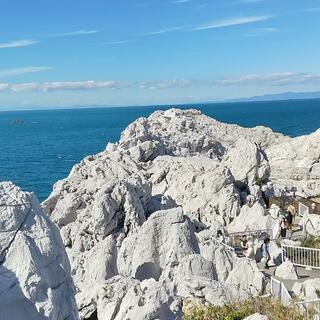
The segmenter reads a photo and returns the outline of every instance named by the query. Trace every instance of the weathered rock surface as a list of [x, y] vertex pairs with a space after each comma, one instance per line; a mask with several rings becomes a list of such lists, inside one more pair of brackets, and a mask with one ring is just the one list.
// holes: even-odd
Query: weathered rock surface
[[228, 229], [229, 232], [241, 232], [249, 230], [263, 230], [270, 229], [272, 230], [275, 224], [278, 223], [277, 220], [273, 219], [272, 217], [258, 201], [251, 207], [248, 205], [244, 205], [241, 209], [240, 214], [229, 224]]
[[234, 268], [231, 272], [226, 281], [226, 285], [231, 291], [233, 297], [237, 299], [245, 299], [251, 296], [256, 296], [261, 294], [264, 292], [266, 281], [265, 277], [258, 267], [255, 261], [242, 258], [243, 259], [238, 259]]
[[[240, 262], [237, 269], [233, 269], [233, 261], [218, 243], [212, 240], [219, 228], [231, 232], [258, 229], [273, 229], [278, 219], [265, 209], [263, 197], [291, 193], [295, 184], [304, 194], [314, 194], [319, 185], [319, 132], [312, 135], [294, 139], [272, 132], [270, 128], [258, 127], [249, 129], [222, 123], [203, 115], [198, 110], [172, 110], [154, 112], [149, 118], [140, 118], [125, 129], [118, 143], [108, 145], [104, 152], [86, 158], [73, 168], [69, 176], [56, 184], [51, 196], [42, 204], [47, 213], [58, 226], [71, 263], [71, 271], [77, 290], [76, 298], [81, 319], [88, 319], [96, 316], [100, 319], [175, 319], [180, 317], [182, 300], [192, 298], [207, 303], [220, 304], [239, 294], [243, 296], [256, 295], [264, 292], [265, 280], [254, 262], [245, 260]], [[275, 247], [275, 261], [278, 252]]]
[[159, 211], [155, 213], [145, 222], [137, 233], [126, 238], [123, 242], [118, 255], [118, 269], [120, 274], [124, 276], [131, 276], [141, 281], [152, 278], [158, 281], [161, 276], [164, 269], [179, 265], [180, 261], [186, 256], [199, 252], [199, 247], [195, 235], [195, 229], [193, 225], [187, 217], [183, 215], [181, 208], [178, 208], [165, 211]]
[[307, 196], [318, 195], [320, 186], [319, 164], [320, 156], [320, 130], [318, 130], [310, 135], [285, 140], [279, 143], [273, 145], [266, 149], [266, 153], [268, 157], [271, 169], [271, 179], [279, 184], [284, 185], [297, 187], [299, 192]]
[[232, 217], [236, 217], [240, 210], [240, 204], [239, 193], [234, 184], [234, 179], [230, 171], [225, 167], [220, 165], [218, 161], [215, 161], [203, 156], [186, 158], [178, 157], [160, 156], [151, 163], [147, 170], [151, 177], [149, 180], [152, 185], [152, 193], [154, 196], [159, 195], [163, 195], [173, 200], [178, 206], [182, 206], [185, 212], [193, 218], [208, 225], [212, 224], [218, 220], [223, 224]]
[[275, 275], [276, 276], [283, 279], [294, 280], [298, 280], [299, 277], [298, 276], [296, 269], [293, 264], [288, 258], [286, 261], [285, 261], [276, 268]]
[[227, 148], [233, 144], [241, 137], [247, 138], [248, 140], [264, 147], [270, 146], [279, 140], [284, 140], [282, 135], [273, 133], [271, 129], [263, 127], [258, 127], [251, 129], [243, 128], [237, 125], [231, 125], [222, 123], [202, 114], [197, 110], [187, 110], [172, 109], [165, 111], [158, 111], [153, 113], [148, 119], [144, 118], [140, 118], [130, 125], [122, 134], [119, 143], [119, 148], [125, 150], [129, 150], [146, 142], [152, 142], [157, 146], [155, 154], [151, 156], [148, 152], [149, 158], [142, 159], [146, 161], [160, 155], [190, 156], [201, 155], [205, 155], [211, 158], [221, 158], [224, 154]]
[[74, 296], [75, 292], [70, 273], [69, 262], [58, 229], [49, 219], [33, 194], [24, 192], [19, 188], [10, 183], [0, 183], [0, 210], [1, 214], [0, 229], [0, 319], [6, 320], [43, 319], [54, 319], [58, 320], [69, 319], [78, 319], [78, 314]]
[[315, 278], [317, 279], [309, 279], [305, 281], [302, 283], [295, 283], [292, 290], [296, 297], [301, 298], [299, 299], [310, 300], [319, 299], [320, 297], [319, 293], [320, 291], [320, 278]]
[[306, 229], [307, 233], [312, 235], [315, 236], [320, 236], [320, 216], [315, 214], [309, 214], [308, 217], [308, 219], [306, 223]]
[[259, 180], [263, 181], [267, 181], [269, 177], [270, 173], [270, 167], [266, 155], [259, 145], [250, 141], [240, 137], [227, 151], [224, 156], [223, 161], [224, 165], [230, 169], [233, 174], [236, 181], [243, 183], [250, 186], [255, 184]]
[[254, 314], [250, 316], [245, 318], [244, 320], [269, 320], [269, 318], [267, 316], [259, 314], [260, 313], [255, 313], [257, 314]]
[[76, 297], [81, 316], [85, 317], [93, 312], [96, 308], [96, 298], [100, 283], [118, 274], [116, 261], [117, 249], [121, 242], [121, 238], [127, 234], [136, 230], [147, 220], [147, 203], [151, 196], [150, 186], [143, 176], [143, 169], [125, 154], [114, 152], [112, 153], [88, 157], [74, 167], [67, 179], [57, 183], [51, 196], [43, 205], [53, 221], [61, 228], [61, 234], [67, 250], [71, 265], [71, 272], [77, 288], [77, 293]]

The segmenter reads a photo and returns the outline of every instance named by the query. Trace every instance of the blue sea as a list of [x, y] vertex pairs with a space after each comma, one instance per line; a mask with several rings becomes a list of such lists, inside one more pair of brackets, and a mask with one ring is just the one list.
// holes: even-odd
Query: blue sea
[[[0, 112], [0, 181], [12, 181], [27, 191], [34, 191], [42, 202], [49, 195], [55, 182], [67, 176], [73, 166], [86, 156], [104, 150], [108, 142], [116, 142], [119, 138], [121, 131], [130, 123], [139, 117], [150, 115], [154, 111], [160, 109], [167, 109], [172, 106], [159, 106], [155, 107], [127, 107], [55, 110]], [[320, 128], [320, 100], [293, 100], [289, 101], [257, 102], [226, 103], [189, 105], [177, 106], [181, 108], [198, 108], [205, 114], [223, 122], [238, 124], [245, 127], [251, 127], [259, 125], [267, 126], [276, 131], [293, 137], [310, 133]]]

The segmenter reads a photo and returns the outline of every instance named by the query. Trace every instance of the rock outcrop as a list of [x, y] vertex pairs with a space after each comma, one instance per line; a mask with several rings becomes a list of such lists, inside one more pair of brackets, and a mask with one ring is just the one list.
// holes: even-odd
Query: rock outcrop
[[281, 265], [276, 268], [275, 275], [276, 276], [282, 279], [294, 280], [298, 280], [299, 277], [298, 276], [296, 269], [293, 264], [288, 258], [287, 260], [282, 263]]
[[75, 320], [79, 318], [74, 297], [75, 292], [70, 273], [70, 266], [58, 229], [48, 218], [34, 195], [30, 193], [23, 192], [11, 183], [0, 183], [0, 210], [1, 214], [0, 233], [0, 319], [6, 320], [13, 319], [17, 320], [32, 319], [44, 320], [49, 319], [61, 320], [66, 319]]
[[320, 130], [318, 130], [310, 135], [285, 140], [279, 143], [274, 144], [265, 150], [269, 160], [271, 171], [271, 175], [270, 179], [279, 185], [296, 187], [300, 194], [307, 196], [319, 195], [320, 183]]
[[192, 218], [207, 225], [211, 225], [219, 221], [223, 225], [232, 218], [236, 217], [240, 210], [240, 200], [239, 193], [234, 184], [234, 178], [229, 170], [218, 162], [202, 156], [187, 158], [180, 157], [160, 156], [148, 165], [147, 171], [150, 176], [149, 180], [152, 185], [152, 196], [163, 195], [173, 200], [177, 206], [181, 206], [186, 213]]
[[303, 282], [304, 283], [296, 282], [294, 285], [292, 289], [293, 292], [296, 297], [302, 299], [307, 300], [311, 300], [320, 299], [320, 278], [315, 278], [317, 279], [309, 279]]
[[[306, 194], [314, 194], [319, 182], [319, 154], [318, 133], [301, 138], [289, 138], [263, 127], [247, 128], [221, 123], [202, 114], [196, 110], [171, 110], [157, 111], [148, 118], [140, 118], [124, 130], [118, 143], [108, 145], [104, 152], [86, 158], [73, 168], [68, 177], [56, 184], [50, 197], [43, 203], [43, 207], [54, 222], [58, 225], [71, 265], [71, 273], [77, 289], [76, 299], [81, 319], [180, 319], [183, 300], [192, 298], [207, 303], [220, 304], [235, 296], [249, 296], [264, 293], [265, 280], [254, 261], [240, 259], [235, 270], [233, 258], [213, 239], [219, 228], [230, 232], [254, 229], [273, 229], [278, 219], [265, 208], [264, 197], [290, 192], [296, 183], [300, 191]], [[299, 150], [300, 143], [306, 147]]]

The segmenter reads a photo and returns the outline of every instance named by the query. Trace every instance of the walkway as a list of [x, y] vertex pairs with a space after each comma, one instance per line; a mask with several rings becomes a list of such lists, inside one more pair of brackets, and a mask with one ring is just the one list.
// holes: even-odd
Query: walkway
[[291, 294], [293, 286], [296, 282], [297, 282], [301, 283], [309, 279], [311, 279], [320, 278], [320, 270], [313, 269], [311, 270], [306, 270], [305, 268], [301, 267], [296, 267], [296, 268], [299, 278], [298, 280], [290, 280], [284, 279], [277, 277], [274, 274], [277, 266], [273, 266], [266, 270], [261, 262], [257, 264], [259, 268], [266, 276], [269, 280], [272, 277], [282, 282], [283, 282], [287, 289]]

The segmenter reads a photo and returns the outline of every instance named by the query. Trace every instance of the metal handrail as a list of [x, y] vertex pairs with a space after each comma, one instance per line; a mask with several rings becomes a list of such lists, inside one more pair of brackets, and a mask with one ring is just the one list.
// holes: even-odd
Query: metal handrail
[[250, 236], [251, 234], [264, 233], [270, 233], [268, 234], [272, 233], [272, 231], [269, 227], [269, 229], [262, 229], [252, 230], [248, 230], [241, 232], [233, 232], [229, 233], [229, 236], [235, 236], [248, 235]]
[[316, 269], [320, 269], [320, 249], [304, 247], [287, 245], [282, 244], [283, 254], [282, 261], [283, 259], [284, 262], [285, 258], [289, 258], [294, 265], [304, 267], [308, 267]]
[[215, 237], [211, 237], [211, 238], [216, 245], [223, 248], [223, 249], [226, 253], [230, 255], [230, 259], [232, 264], [232, 269], [233, 269], [236, 263], [237, 256], [235, 252], [235, 249], [231, 246], [225, 243], [220, 241], [216, 238]]
[[[281, 303], [285, 305], [289, 305], [291, 303], [292, 299], [292, 298], [289, 292], [283, 282], [272, 277], [271, 278], [271, 294], [276, 298], [281, 301]], [[277, 285], [278, 290], [274, 290], [275, 286], [274, 285], [275, 282]]]
[[229, 233], [229, 235], [230, 241], [233, 247], [236, 247], [236, 242], [242, 239], [240, 238], [244, 236], [245, 236], [254, 238], [253, 239], [253, 241], [257, 239], [258, 240], [263, 240], [263, 235], [268, 235], [271, 239], [272, 237], [272, 230], [270, 229], [260, 229], [256, 230], [248, 230], [241, 232], [237, 232]]

